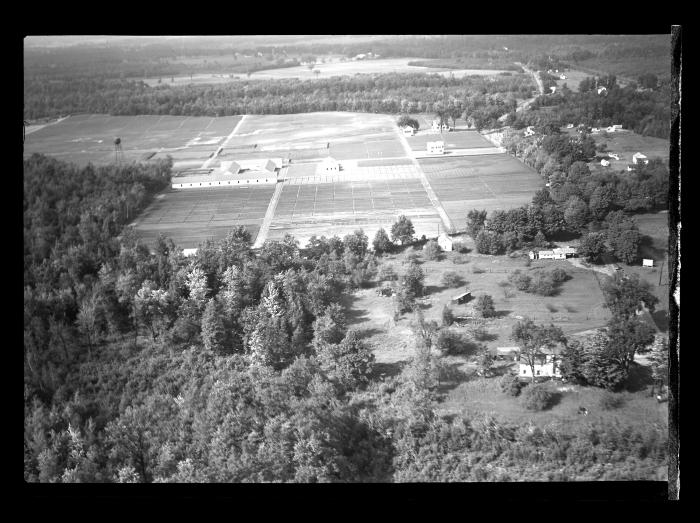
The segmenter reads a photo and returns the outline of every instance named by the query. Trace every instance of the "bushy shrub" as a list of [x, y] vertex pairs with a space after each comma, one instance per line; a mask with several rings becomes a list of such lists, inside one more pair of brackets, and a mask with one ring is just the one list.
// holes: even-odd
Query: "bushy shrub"
[[485, 294], [478, 297], [475, 305], [475, 309], [481, 313], [484, 318], [492, 317], [496, 315], [493, 298], [489, 295]]
[[451, 326], [454, 322], [454, 316], [450, 308], [446, 305], [444, 306], [442, 313], [442, 322], [443, 326]]
[[556, 292], [556, 285], [549, 273], [538, 273], [531, 281], [527, 290], [530, 292], [543, 296], [553, 296]]
[[447, 329], [443, 329], [438, 334], [436, 342], [436, 348], [444, 354], [451, 355], [459, 354], [462, 352], [463, 340], [462, 336], [458, 333]]
[[471, 334], [473, 338], [479, 341], [487, 341], [490, 337], [490, 335], [486, 328], [480, 325], [471, 329]]
[[442, 276], [441, 282], [445, 287], [455, 288], [463, 285], [463, 281], [460, 275], [454, 271], [445, 271]]
[[511, 396], [516, 397], [520, 395], [523, 385], [519, 380], [517, 376], [512, 376], [507, 374], [502, 377], [500, 385], [502, 391], [507, 394]]
[[485, 272], [485, 270], [475, 265], [475, 266], [472, 267], [472, 273], [475, 274], [480, 274]]
[[610, 392], [605, 390], [601, 395], [599, 401], [599, 406], [604, 410], [614, 410], [622, 406], [624, 402], [623, 396], [617, 393]]
[[570, 279], [570, 276], [567, 271], [560, 267], [558, 267], [550, 272], [550, 276], [553, 282], [557, 283], [561, 283], [566, 281]]
[[529, 289], [532, 279], [530, 276], [523, 273], [519, 270], [515, 270], [515, 271], [508, 275], [508, 281], [515, 286], [518, 290], [522, 291], [526, 291]]
[[442, 250], [438, 243], [434, 240], [429, 240], [425, 245], [424, 250], [426, 257], [430, 260], [436, 260], [440, 259], [442, 254]]
[[453, 256], [452, 260], [454, 264], [466, 264], [470, 261], [468, 257], [463, 255], [458, 255]]
[[534, 411], [539, 411], [547, 409], [554, 405], [555, 395], [545, 384], [532, 384], [527, 387], [523, 395], [524, 397], [524, 405], [526, 409]]

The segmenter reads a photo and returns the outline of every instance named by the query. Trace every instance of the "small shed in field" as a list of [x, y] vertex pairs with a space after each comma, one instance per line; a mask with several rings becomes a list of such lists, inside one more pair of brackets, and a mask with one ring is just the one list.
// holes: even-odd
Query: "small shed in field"
[[198, 250], [197, 248], [189, 248], [187, 249], [183, 249], [183, 255], [186, 257], [195, 256]]
[[472, 297], [471, 292], [472, 291], [467, 291], [463, 293], [453, 297], [451, 300], [452, 303], [457, 305], [466, 303], [470, 301]]
[[652, 259], [643, 259], [643, 261], [642, 265], [645, 267], [654, 267], [654, 260]]
[[444, 141], [434, 141], [430, 142], [427, 142], [426, 146], [427, 150], [428, 153], [435, 154], [444, 154]]
[[447, 234], [443, 233], [438, 236], [437, 241], [438, 244], [443, 251], [449, 252], [453, 251], [453, 241]]
[[518, 361], [519, 359], [520, 349], [517, 345], [512, 347], [497, 347], [490, 350], [491, 354], [498, 359], [502, 361], [506, 360], [509, 361]]

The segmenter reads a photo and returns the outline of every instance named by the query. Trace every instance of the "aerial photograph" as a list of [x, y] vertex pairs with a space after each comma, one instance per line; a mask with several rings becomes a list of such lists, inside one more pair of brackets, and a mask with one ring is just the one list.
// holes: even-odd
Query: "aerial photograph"
[[36, 35], [23, 38], [24, 483], [509, 483], [670, 482], [670, 406], [676, 404], [669, 378], [669, 347], [675, 345], [674, 270], [676, 263], [672, 134], [672, 26], [665, 34], [479, 35], [210, 35], [201, 36]]

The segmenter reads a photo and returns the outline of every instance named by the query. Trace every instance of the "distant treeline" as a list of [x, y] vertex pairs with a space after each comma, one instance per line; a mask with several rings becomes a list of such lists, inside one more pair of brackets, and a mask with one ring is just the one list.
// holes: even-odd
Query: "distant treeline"
[[465, 101], [474, 96], [491, 96], [502, 100], [529, 97], [534, 87], [530, 75], [503, 76], [494, 79], [477, 76], [461, 78], [446, 78], [440, 75], [387, 73], [380, 75], [358, 75], [308, 81], [293, 79], [267, 80], [243, 80], [217, 85], [193, 85], [173, 87], [166, 84], [151, 87], [142, 82], [101, 79], [79, 79], [67, 81], [25, 83], [24, 115], [26, 119], [32, 119], [78, 113], [106, 113], [117, 115], [162, 114], [192, 116], [224, 116], [240, 114], [282, 114], [324, 111], [349, 111], [382, 113], [417, 112], [433, 112], [436, 103], [451, 100]]

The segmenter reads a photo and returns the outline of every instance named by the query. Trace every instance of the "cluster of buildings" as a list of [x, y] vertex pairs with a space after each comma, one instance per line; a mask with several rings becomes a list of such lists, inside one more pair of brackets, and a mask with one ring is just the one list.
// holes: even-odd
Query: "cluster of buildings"
[[432, 123], [431, 127], [431, 131], [436, 132], [447, 132], [451, 131], [451, 129], [448, 125], [444, 124], [441, 124], [439, 120], [433, 120]]
[[565, 259], [575, 257], [577, 253], [576, 248], [571, 247], [567, 246], [562, 248], [556, 248], [549, 250], [530, 251], [528, 255], [531, 260], [544, 259], [555, 259], [553, 260]]
[[444, 154], [444, 141], [430, 141], [426, 143], [426, 149], [428, 153], [433, 154]]
[[191, 169], [183, 171], [175, 175], [172, 180], [172, 188], [180, 189], [240, 185], [267, 184], [277, 184], [279, 171], [283, 165], [283, 159], [260, 159], [257, 160], [222, 161], [218, 169]]

